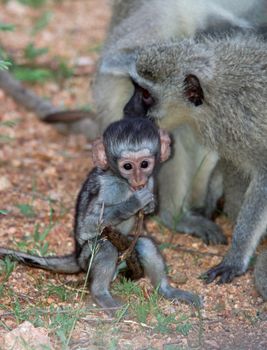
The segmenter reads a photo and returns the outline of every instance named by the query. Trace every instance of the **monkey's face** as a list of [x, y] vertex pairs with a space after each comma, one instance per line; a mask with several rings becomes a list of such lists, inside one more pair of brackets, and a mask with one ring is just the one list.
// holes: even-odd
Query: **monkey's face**
[[194, 111], [202, 108], [201, 106], [204, 102], [204, 94], [200, 82], [211, 79], [212, 63], [205, 46], [199, 44], [197, 49], [194, 47], [198, 44], [192, 43], [189, 39], [181, 42], [171, 42], [168, 44], [153, 45], [139, 51], [136, 58], [135, 63], [129, 72], [134, 83], [135, 90], [134, 94], [126, 106], [128, 111], [130, 110], [137, 115], [141, 114], [158, 120], [161, 126], [170, 130], [177, 127], [184, 122], [193, 122], [191, 116]]
[[[160, 126], [170, 131], [179, 126], [183, 122], [188, 120], [188, 106], [184, 99], [183, 93], [179, 92], [179, 87], [176, 86], [171, 89], [169, 83], [165, 88], [163, 84], [155, 84], [151, 86], [144, 81], [139, 79], [138, 83], [134, 82], [134, 93], [124, 108], [124, 117], [147, 117], [153, 120], [157, 120]], [[183, 87], [180, 88], [182, 92]]]
[[146, 186], [149, 178], [153, 173], [155, 165], [155, 156], [150, 153], [148, 149], [143, 149], [137, 152], [123, 152], [121, 156], [117, 161], [118, 167], [120, 174], [123, 178], [127, 180], [131, 188], [135, 191], [142, 188]]

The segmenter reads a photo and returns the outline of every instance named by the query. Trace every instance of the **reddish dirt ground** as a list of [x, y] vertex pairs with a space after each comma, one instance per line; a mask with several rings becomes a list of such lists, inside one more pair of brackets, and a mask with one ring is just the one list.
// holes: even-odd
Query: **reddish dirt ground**
[[[43, 310], [44, 327], [48, 329], [53, 346], [57, 349], [64, 348], [60, 339], [60, 328], [68, 327], [69, 317], [55, 323], [55, 313], [65, 315], [66, 308], [76, 309], [87, 308], [75, 325], [69, 345], [73, 349], [203, 349], [267, 349], [267, 306], [255, 290], [252, 268], [243, 276], [235, 279], [233, 283], [221, 286], [214, 284], [205, 286], [199, 275], [218, 262], [227, 250], [226, 246], [206, 246], [198, 238], [177, 234], [163, 228], [152, 217], [147, 224], [147, 232], [160, 243], [172, 243], [162, 251], [166, 259], [172, 284], [181, 288], [194, 291], [204, 297], [204, 308], [199, 314], [191, 307], [160, 299], [157, 304], [162, 316], [172, 316], [167, 328], [157, 320], [156, 313], [151, 312], [144, 323], [140, 325], [135, 314], [130, 312], [126, 319], [111, 320], [93, 304], [88, 293], [81, 302], [81, 287], [84, 282], [85, 275], [72, 276], [58, 275], [17, 265], [7, 280], [3, 271], [0, 277], [0, 349], [4, 335], [26, 319], [36, 324], [34, 313], [27, 314], [26, 310]], [[49, 232], [45, 240], [48, 244], [48, 252], [58, 254], [70, 253], [73, 249], [72, 230], [75, 199], [80, 186], [91, 166], [90, 145], [82, 135], [64, 136], [48, 125], [42, 123], [32, 114], [16, 104], [0, 90], [0, 121], [15, 121], [14, 126], [10, 128], [2, 123], [0, 129], [0, 210], [7, 210], [7, 215], [0, 214], [0, 229], [1, 245], [18, 248], [18, 242], [22, 242], [27, 249], [45, 250], [44, 241], [32, 236], [37, 229], [42, 233], [49, 227]], [[53, 81], [31, 86], [38, 94], [48, 97], [56, 104], [74, 107], [92, 104], [89, 88], [110, 15], [108, 6], [104, 0], [47, 1], [43, 7], [36, 9], [19, 4], [14, 0], [0, 4], [0, 22], [13, 23], [16, 27], [15, 32], [0, 33], [1, 45], [19, 62], [25, 62], [21, 51], [32, 41], [38, 47], [49, 47], [49, 52], [38, 59], [36, 65], [52, 65], [56, 57], [61, 57], [73, 67], [76, 74], [62, 81]], [[33, 36], [31, 30], [39, 17], [46, 12], [51, 14], [51, 19], [45, 28]], [[136, 282], [148, 300], [152, 293], [151, 285], [146, 279]], [[218, 221], [231, 241], [231, 224], [222, 216]], [[185, 317], [190, 330], [179, 330], [174, 322]], [[130, 296], [130, 302], [133, 308], [138, 301], [136, 296]], [[57, 292], [52, 287], [56, 286]]]

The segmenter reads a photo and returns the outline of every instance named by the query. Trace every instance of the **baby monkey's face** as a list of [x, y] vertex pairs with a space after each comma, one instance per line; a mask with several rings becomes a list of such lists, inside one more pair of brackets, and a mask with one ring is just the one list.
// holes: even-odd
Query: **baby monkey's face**
[[121, 176], [127, 180], [130, 186], [134, 191], [145, 187], [147, 183], [149, 178], [153, 173], [154, 168], [155, 164], [155, 156], [151, 154], [148, 149], [143, 149], [136, 152], [130, 152], [124, 151], [121, 156], [118, 160], [118, 169]]

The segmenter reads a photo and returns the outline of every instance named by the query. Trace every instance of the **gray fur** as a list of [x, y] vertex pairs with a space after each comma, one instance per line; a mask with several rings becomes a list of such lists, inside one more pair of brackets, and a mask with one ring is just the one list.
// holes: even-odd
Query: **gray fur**
[[259, 292], [262, 296], [265, 301], [267, 301], [267, 251], [264, 251], [258, 258], [255, 267], [255, 281], [256, 287]]
[[[224, 172], [232, 174], [238, 173], [241, 184], [239, 199], [243, 199], [237, 218], [233, 236], [232, 246], [220, 264], [206, 273], [208, 282], [213, 281], [217, 276], [221, 275], [220, 283], [229, 282], [236, 276], [244, 273], [247, 269], [250, 259], [267, 228], [267, 137], [267, 114], [266, 110], [267, 92], [267, 43], [251, 35], [237, 35], [237, 36], [214, 39], [208, 38], [199, 42], [192, 40], [185, 40], [179, 43], [174, 41], [160, 45], [153, 45], [139, 52], [132, 74], [134, 81], [150, 91], [156, 102], [149, 110], [149, 115], [155, 118], [166, 120], [166, 116], [176, 115], [180, 122], [188, 122], [195, 131], [202, 143], [212, 150], [216, 150], [224, 163]], [[198, 96], [191, 88], [187, 79], [192, 76], [196, 77]], [[198, 98], [196, 104], [190, 99], [192, 91]]]
[[51, 271], [55, 272], [72, 274], [73, 273], [77, 273], [81, 271], [81, 268], [77, 262], [75, 254], [73, 254], [62, 256], [53, 256], [43, 257], [31, 255], [11, 249], [0, 247], [0, 257], [8, 256], [13, 259], [23, 264], [33, 267], [40, 268]]

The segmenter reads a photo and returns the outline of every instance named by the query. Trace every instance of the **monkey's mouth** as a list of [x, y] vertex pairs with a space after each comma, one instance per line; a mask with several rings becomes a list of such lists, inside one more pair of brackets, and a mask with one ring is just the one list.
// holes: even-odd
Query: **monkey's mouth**
[[145, 186], [146, 185], [138, 185], [136, 186], [132, 186], [130, 187], [133, 192], [135, 192], [135, 191], [143, 189]]

